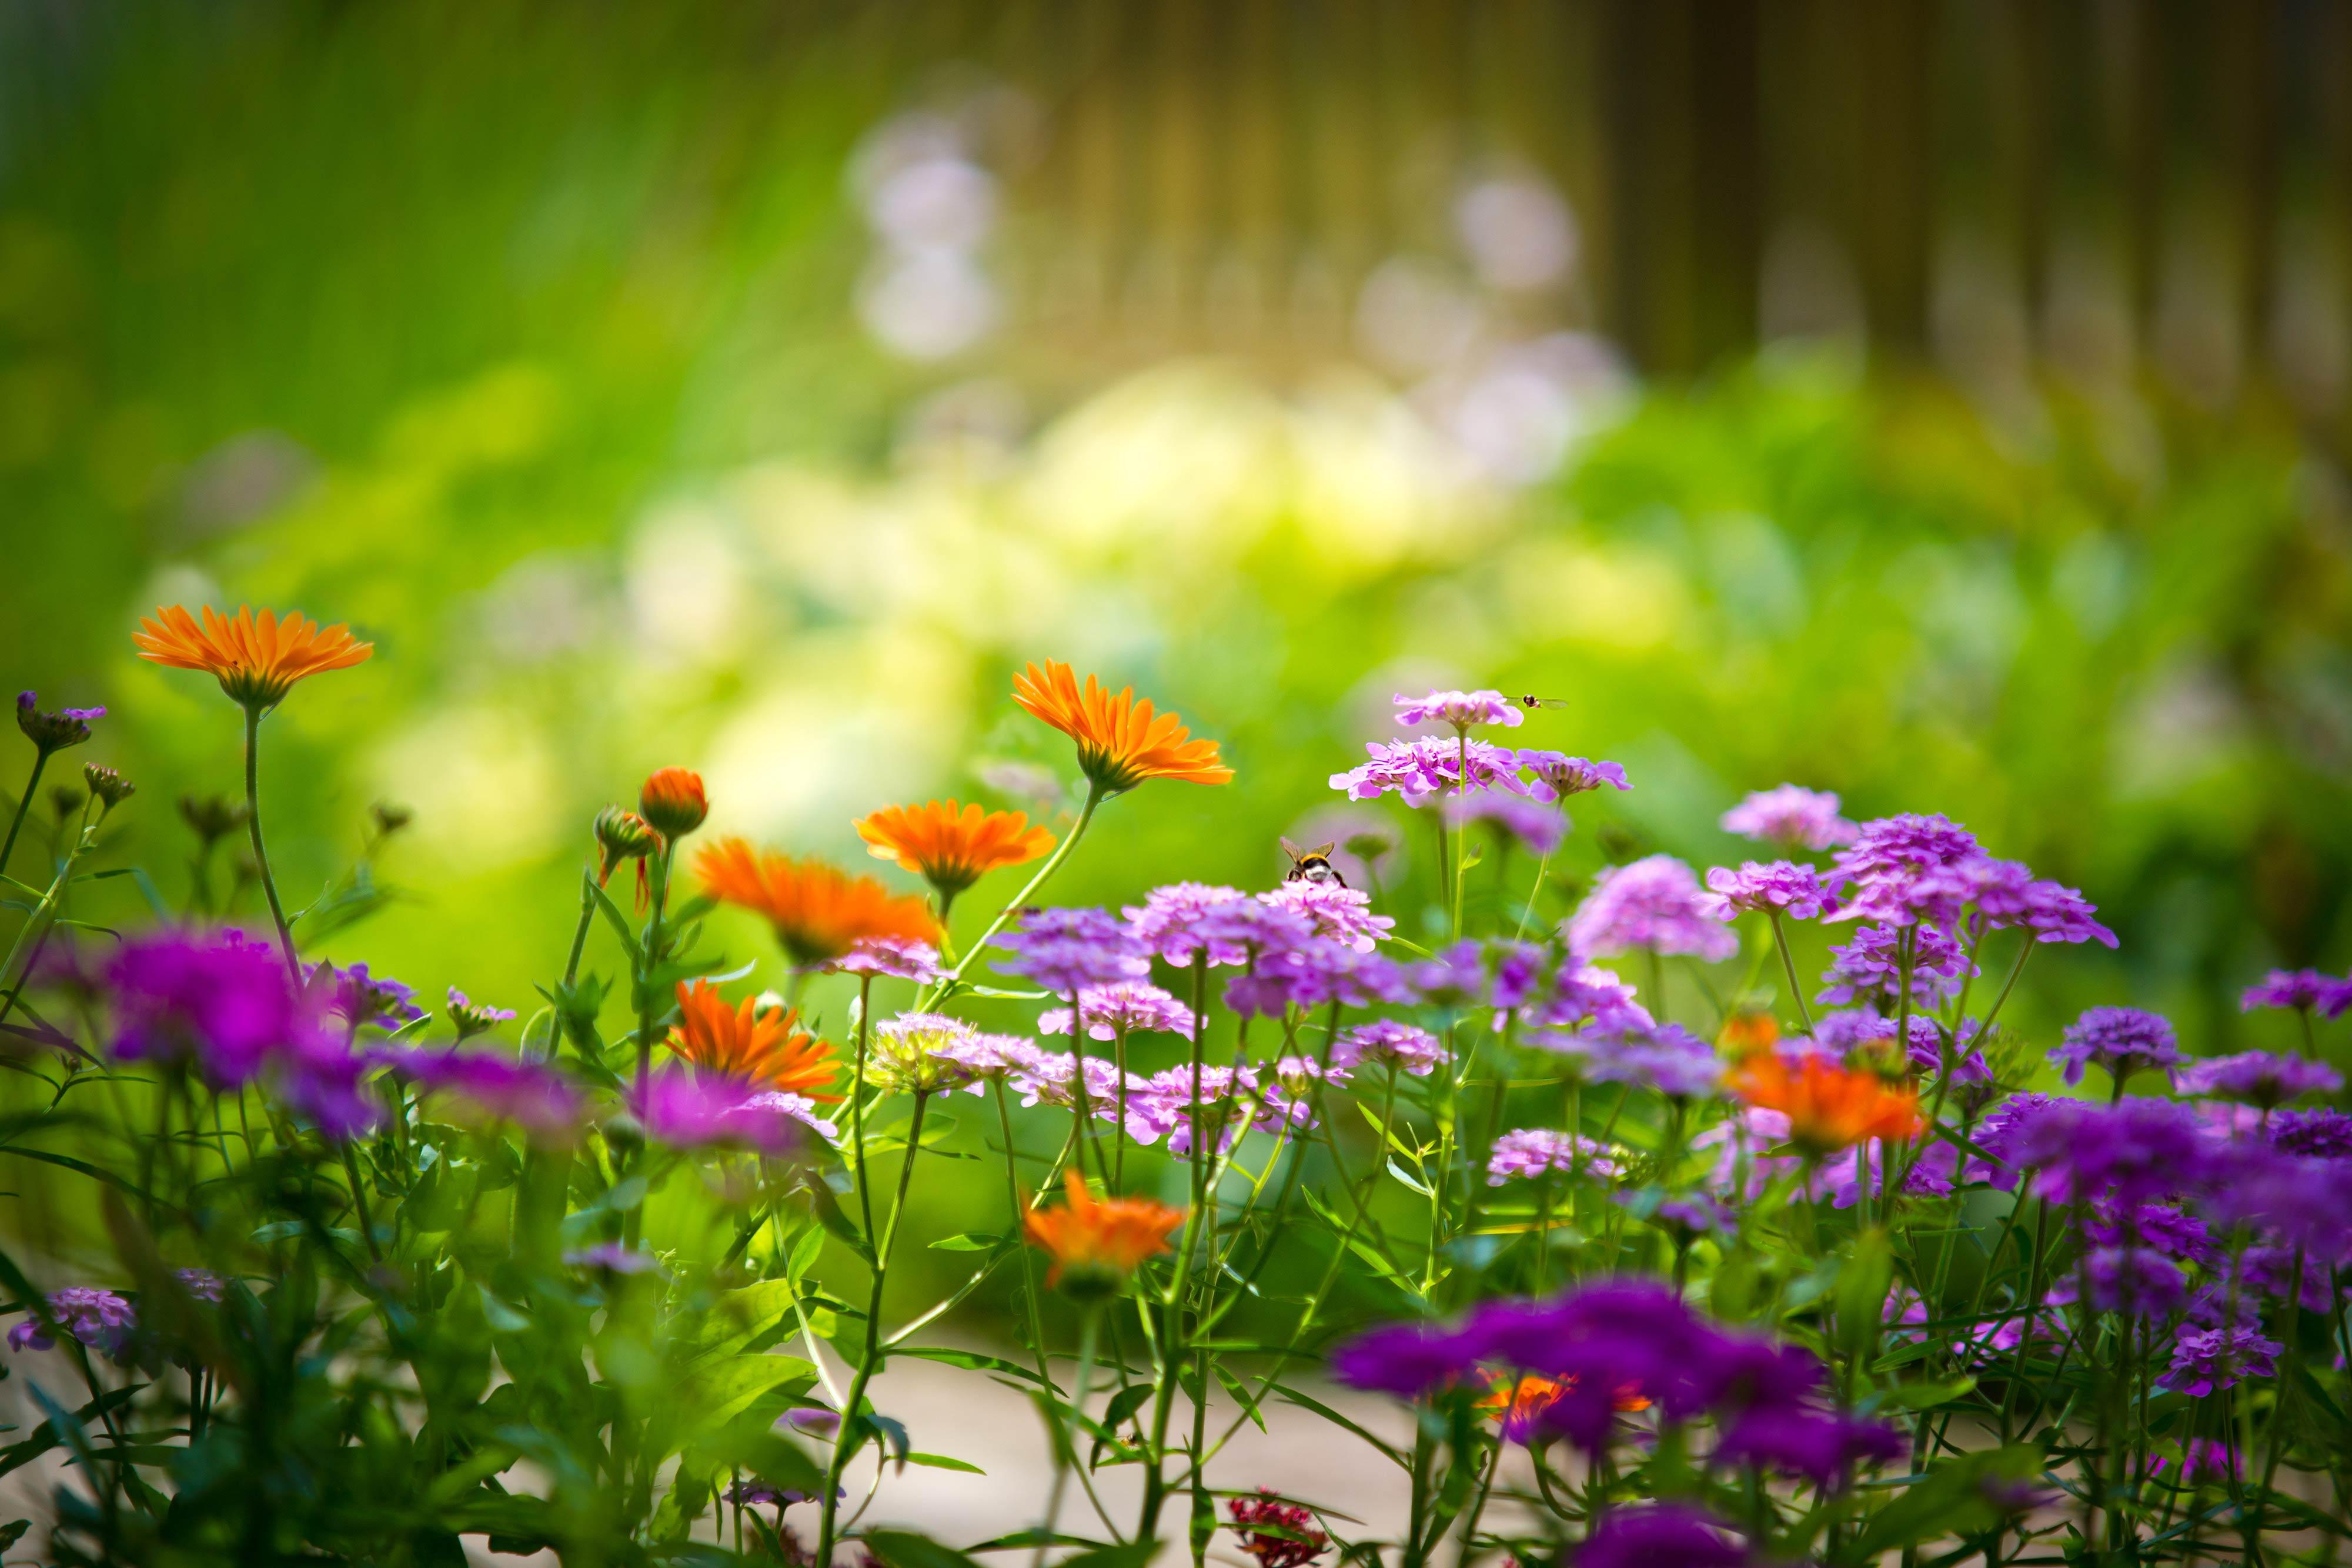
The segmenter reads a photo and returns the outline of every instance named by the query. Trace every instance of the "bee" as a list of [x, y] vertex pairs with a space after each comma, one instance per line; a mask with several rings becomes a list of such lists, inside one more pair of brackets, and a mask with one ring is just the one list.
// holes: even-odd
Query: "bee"
[[1285, 881], [1335, 884], [1344, 887], [1348, 885], [1329, 858], [1336, 847], [1336, 842], [1329, 842], [1313, 849], [1302, 849], [1285, 837], [1279, 840], [1280, 845], [1293, 862]]
[[1530, 711], [1539, 708], [1564, 708], [1570, 706], [1567, 699], [1542, 697], [1531, 694], [1523, 695], [1518, 700], [1521, 706]]

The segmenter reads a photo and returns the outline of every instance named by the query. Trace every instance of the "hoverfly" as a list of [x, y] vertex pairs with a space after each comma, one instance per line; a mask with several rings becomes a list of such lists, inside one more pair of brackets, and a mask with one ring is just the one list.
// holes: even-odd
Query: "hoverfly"
[[1521, 706], [1531, 711], [1539, 708], [1567, 708], [1570, 705], [1568, 699], [1538, 696], [1531, 694], [1517, 698]]
[[1303, 849], [1284, 837], [1277, 841], [1293, 863], [1285, 881], [1335, 884], [1344, 887], [1348, 885], [1329, 858], [1338, 845], [1333, 841], [1312, 849]]

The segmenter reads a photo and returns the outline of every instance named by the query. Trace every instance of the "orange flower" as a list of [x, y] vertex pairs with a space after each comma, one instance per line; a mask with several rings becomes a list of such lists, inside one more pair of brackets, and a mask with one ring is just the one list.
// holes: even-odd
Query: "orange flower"
[[1781, 1112], [1790, 1119], [1790, 1140], [1811, 1156], [1826, 1155], [1871, 1138], [1906, 1142], [1923, 1130], [1916, 1090], [1893, 1088], [1873, 1071], [1848, 1070], [1815, 1057], [1806, 1057], [1794, 1071], [1776, 1053], [1761, 1051], [1740, 1067], [1733, 1080], [1733, 1088], [1752, 1104]]
[[685, 768], [670, 767], [657, 769], [646, 779], [641, 789], [639, 815], [667, 840], [674, 841], [694, 831], [706, 819], [709, 808], [701, 778]]
[[1175, 713], [1157, 714], [1149, 700], [1137, 701], [1130, 685], [1114, 695], [1090, 674], [1082, 691], [1070, 665], [1049, 660], [1041, 667], [1034, 663], [1014, 682], [1013, 699], [1034, 716], [1076, 740], [1082, 771], [1106, 794], [1122, 793], [1150, 778], [1167, 778], [1210, 785], [1227, 783], [1234, 772], [1220, 762], [1217, 742], [1192, 739]]
[[978, 804], [961, 805], [953, 800], [918, 806], [894, 806], [878, 810], [853, 824], [876, 858], [891, 861], [929, 881], [946, 899], [951, 899], [992, 869], [1024, 863], [1045, 853], [1054, 846], [1054, 834], [1045, 827], [1030, 828], [1023, 812], [987, 812]]
[[1055, 1259], [1046, 1283], [1058, 1285], [1067, 1274], [1072, 1294], [1108, 1294], [1118, 1289], [1142, 1262], [1169, 1248], [1169, 1236], [1184, 1223], [1184, 1212], [1145, 1198], [1094, 1198], [1076, 1169], [1065, 1171], [1067, 1207], [1054, 1211], [1032, 1207], [1024, 1218], [1027, 1239]]
[[[1529, 1374], [1514, 1378], [1497, 1375], [1489, 1393], [1478, 1400], [1475, 1407], [1500, 1422], [1505, 1437], [1524, 1444], [1538, 1432], [1538, 1420], [1550, 1406], [1576, 1385], [1576, 1379], [1554, 1380]], [[1612, 1396], [1612, 1408], [1623, 1414], [1649, 1409], [1652, 1401], [1639, 1392], [1635, 1385], [1629, 1384], [1617, 1389]]]
[[248, 606], [241, 606], [233, 620], [204, 606], [202, 625], [183, 607], [159, 608], [154, 618], [143, 620], [134, 641], [141, 657], [171, 667], [205, 671], [215, 675], [226, 694], [252, 710], [266, 711], [280, 703], [294, 683], [312, 674], [356, 665], [372, 656], [373, 643], [354, 640], [344, 624], [322, 629], [299, 613], [289, 613], [283, 621], [267, 608], [257, 617]]
[[1717, 1046], [1738, 1059], [1774, 1046], [1780, 1039], [1780, 1029], [1776, 1019], [1769, 1011], [1744, 1008], [1734, 1010], [1726, 1019], [1717, 1040]]
[[665, 1042], [672, 1052], [696, 1067], [730, 1078], [749, 1081], [769, 1090], [799, 1093], [816, 1101], [837, 1101], [843, 1096], [830, 1091], [837, 1067], [832, 1046], [795, 1029], [798, 1013], [790, 1009], [758, 1010], [754, 1000], [748, 998], [732, 1009], [709, 982], [699, 980], [676, 988], [682, 1018]]
[[796, 964], [805, 967], [840, 957], [864, 937], [892, 937], [938, 945], [938, 925], [921, 898], [894, 894], [877, 879], [853, 877], [818, 861], [796, 862], [780, 853], [758, 852], [740, 838], [727, 838], [704, 848], [695, 865], [705, 892], [714, 898], [755, 911], [769, 920], [779, 941]]

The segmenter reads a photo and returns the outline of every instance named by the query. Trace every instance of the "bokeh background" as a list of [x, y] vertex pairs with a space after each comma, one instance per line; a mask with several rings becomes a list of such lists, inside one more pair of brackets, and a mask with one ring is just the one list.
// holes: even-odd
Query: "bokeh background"
[[[1115, 805], [1058, 894], [1113, 902], [1171, 878], [1272, 883], [1279, 832], [1316, 835], [1395, 688], [1460, 682], [1559, 696], [1517, 738], [1625, 763], [1636, 791], [1588, 799], [1541, 908], [1557, 914], [1601, 863], [1663, 847], [1706, 864], [1740, 853], [1713, 823], [1741, 791], [1790, 779], [1843, 791], [1854, 814], [1941, 810], [2095, 898], [2125, 943], [2040, 963], [2013, 1018], [2043, 1032], [2092, 999], [2162, 1007], [2202, 1051], [2270, 1040], [2234, 994], [2269, 965], [2352, 962], [2352, 520], [2345, 469], [2352, 247], [2352, 10], [2311, 0], [2203, 5], [2105, 0], [1138, 0], [619, 5], [0, 3], [0, 667], [13, 688], [111, 709], [89, 749], [142, 785], [118, 831], [169, 902], [188, 886], [176, 795], [236, 789], [236, 716], [205, 679], [138, 665], [128, 635], [157, 602], [293, 605], [376, 640], [373, 664], [307, 685], [267, 727], [265, 802], [291, 903], [346, 883], [378, 800], [415, 814], [373, 857], [383, 904], [329, 945], [411, 981], [524, 1009], [561, 965], [591, 814], [660, 763], [704, 771], [719, 828], [851, 860], [854, 814], [937, 793], [1065, 811], [1068, 753], [1006, 698], [1021, 661], [1054, 655], [1133, 683], [1227, 745], [1234, 787], [1155, 786]], [[779, 978], [762, 933], [721, 922], [729, 948]], [[134, 917], [129, 882], [105, 883], [90, 918]]]

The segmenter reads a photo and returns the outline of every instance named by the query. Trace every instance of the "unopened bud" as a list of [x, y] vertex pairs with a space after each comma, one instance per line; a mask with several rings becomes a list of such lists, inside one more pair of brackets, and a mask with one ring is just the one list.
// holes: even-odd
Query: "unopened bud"
[[696, 831], [708, 816], [708, 805], [703, 782], [698, 775], [683, 768], [669, 767], [657, 769], [647, 778], [641, 789], [639, 816], [667, 840], [674, 841]]
[[600, 847], [599, 884], [608, 881], [613, 871], [623, 862], [649, 854], [658, 844], [657, 833], [643, 818], [618, 806], [609, 806], [599, 812], [593, 821], [593, 832]]
[[178, 809], [183, 818], [207, 847], [218, 840], [242, 831], [247, 823], [247, 809], [245, 803], [219, 796], [201, 797], [184, 795], [179, 799]]
[[135, 793], [135, 786], [113, 768], [93, 763], [84, 765], [83, 775], [90, 793], [101, 801], [106, 810], [110, 810]]
[[379, 837], [388, 837], [409, 826], [414, 820], [414, 811], [409, 808], [379, 801], [371, 806], [371, 815]]

